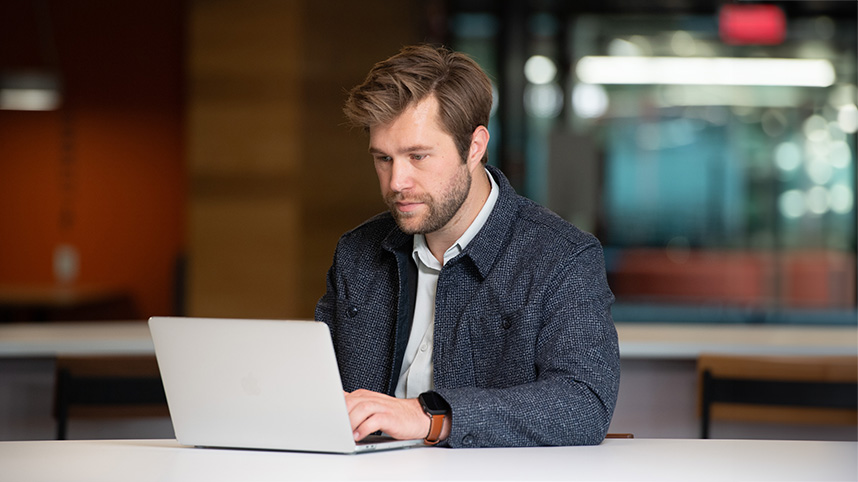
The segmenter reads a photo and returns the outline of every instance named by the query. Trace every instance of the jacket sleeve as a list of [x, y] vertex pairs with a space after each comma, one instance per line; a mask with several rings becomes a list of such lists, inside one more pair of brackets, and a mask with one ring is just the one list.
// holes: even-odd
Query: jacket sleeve
[[[452, 430], [445, 444], [452, 447], [527, 446], [550, 445], [588, 445], [600, 443], [606, 435], [615, 406], [619, 385], [620, 366], [617, 336], [610, 312], [613, 296], [607, 285], [601, 248], [597, 244], [587, 247], [554, 272], [552, 278], [541, 283], [544, 294], [526, 316], [538, 318], [521, 323], [530, 333], [513, 341], [492, 342], [491, 335], [471, 341], [475, 357], [496, 357], [497, 362], [488, 365], [503, 365], [507, 359], [518, 357], [515, 366], [510, 362], [506, 371], [521, 363], [532, 364], [532, 378], [521, 383], [521, 379], [507, 386], [502, 382], [436, 389], [452, 408]], [[497, 353], [479, 352], [480, 344], [501, 346]], [[505, 374], [493, 374], [493, 380], [503, 380]], [[474, 331], [490, 331], [485, 326]]]
[[328, 270], [326, 278], [326, 292], [317, 303], [315, 310], [315, 320], [327, 323], [329, 328], [333, 328], [333, 324], [335, 315], [336, 303], [337, 293], [336, 295], [335, 270], [335, 262]]

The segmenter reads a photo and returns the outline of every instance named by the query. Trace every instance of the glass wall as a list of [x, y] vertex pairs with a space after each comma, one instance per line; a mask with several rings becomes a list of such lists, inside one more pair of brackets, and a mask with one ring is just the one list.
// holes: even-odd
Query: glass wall
[[465, 2], [450, 9], [449, 45], [472, 54], [494, 77], [498, 94], [492, 129], [492, 162], [504, 168], [518, 190], [599, 237], [605, 248], [609, 280], [617, 297], [616, 320], [730, 322], [856, 323], [856, 107], [856, 2], [788, 2], [780, 5], [713, 2], [690, 9], [678, 2], [669, 8], [644, 8], [629, 14], [606, 3], [597, 10], [543, 2], [510, 2], [499, 8]]

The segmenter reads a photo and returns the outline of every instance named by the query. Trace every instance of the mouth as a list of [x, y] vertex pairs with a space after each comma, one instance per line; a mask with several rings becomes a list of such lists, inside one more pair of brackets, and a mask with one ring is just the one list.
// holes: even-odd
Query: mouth
[[394, 203], [394, 204], [398, 212], [405, 213], [411, 213], [418, 209], [423, 203], [415, 201], [398, 201]]
[[405, 215], [412, 214], [426, 204], [427, 200], [420, 196], [413, 194], [409, 196], [403, 195], [403, 193], [393, 193], [387, 197], [386, 201], [391, 210], [397, 213]]

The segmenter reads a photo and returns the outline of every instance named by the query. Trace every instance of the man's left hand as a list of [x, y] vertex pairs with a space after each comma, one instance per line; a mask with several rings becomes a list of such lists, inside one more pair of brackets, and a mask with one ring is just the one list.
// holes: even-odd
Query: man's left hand
[[355, 441], [358, 441], [377, 431], [381, 431], [397, 439], [417, 439], [426, 437], [430, 426], [430, 419], [423, 410], [417, 399], [401, 399], [368, 390], [357, 390], [353, 392], [346, 392], [345, 397]]

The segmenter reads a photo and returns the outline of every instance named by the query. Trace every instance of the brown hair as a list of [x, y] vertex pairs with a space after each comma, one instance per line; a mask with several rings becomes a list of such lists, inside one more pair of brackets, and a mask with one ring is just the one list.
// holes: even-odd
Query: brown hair
[[[492, 89], [490, 79], [474, 60], [464, 54], [441, 47], [426, 45], [406, 46], [392, 57], [376, 64], [370, 71], [365, 81], [351, 90], [343, 110], [351, 123], [366, 129], [391, 122], [409, 107], [418, 103], [433, 94], [436, 98], [439, 106], [440, 124], [445, 131], [452, 136], [463, 161], [467, 158], [473, 132], [479, 126], [488, 126], [492, 100]], [[487, 155], [483, 156], [482, 162], [487, 162]]]

